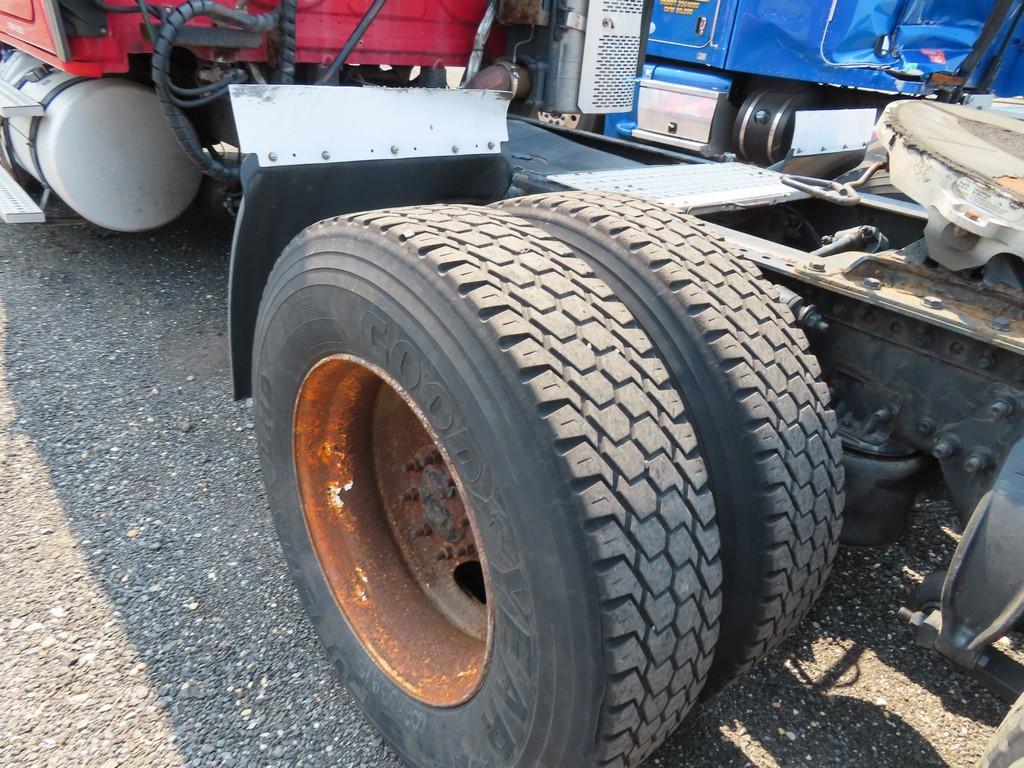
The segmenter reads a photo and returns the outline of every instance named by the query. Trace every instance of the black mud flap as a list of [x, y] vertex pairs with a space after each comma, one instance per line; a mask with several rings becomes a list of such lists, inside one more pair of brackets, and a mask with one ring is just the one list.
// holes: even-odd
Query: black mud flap
[[500, 154], [488, 154], [319, 164], [260, 168], [254, 155], [245, 158], [242, 169], [243, 202], [236, 222], [229, 278], [229, 313], [231, 358], [235, 398], [240, 399], [251, 396], [250, 376], [253, 336], [261, 293], [275, 262], [287, 243], [306, 227], [318, 221], [341, 214], [400, 206], [448, 202], [488, 203], [505, 196], [512, 176], [507, 160]]

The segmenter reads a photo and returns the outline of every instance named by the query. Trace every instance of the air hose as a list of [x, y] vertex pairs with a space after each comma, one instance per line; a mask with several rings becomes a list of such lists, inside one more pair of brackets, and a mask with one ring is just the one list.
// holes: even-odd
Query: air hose
[[298, 0], [282, 0], [280, 7], [280, 24], [282, 40], [282, 45], [279, 66], [279, 83], [284, 84], [294, 84], [296, 51], [296, 20], [298, 4]]
[[[178, 31], [196, 16], [207, 16], [251, 32], [263, 33], [275, 28], [282, 16], [288, 13], [284, 5], [291, 5], [293, 21], [296, 0], [285, 0], [281, 8], [269, 13], [255, 15], [225, 7], [212, 0], [189, 0], [167, 13], [157, 31], [152, 58], [152, 77], [156, 92], [176, 139], [193, 163], [205, 174], [220, 180], [236, 180], [239, 176], [239, 166], [226, 163], [214, 151], [207, 152], [191, 124], [182, 111], [182, 107], [200, 106], [222, 96], [232, 82], [238, 82], [238, 77], [229, 75], [220, 82], [190, 90], [176, 85], [171, 80], [171, 56]], [[291, 58], [289, 58], [287, 41], [282, 56], [282, 78], [289, 76], [284, 70], [285, 62], [289, 63], [290, 76], [294, 76], [294, 35], [291, 35]], [[195, 94], [198, 98], [184, 99], [180, 97]], [[285, 41], [290, 38], [285, 29]]]

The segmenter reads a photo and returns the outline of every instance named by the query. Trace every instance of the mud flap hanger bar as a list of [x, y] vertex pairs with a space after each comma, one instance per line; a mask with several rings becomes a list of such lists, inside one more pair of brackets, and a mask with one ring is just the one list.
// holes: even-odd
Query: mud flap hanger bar
[[1011, 702], [1024, 692], [1024, 667], [990, 645], [1004, 636], [1024, 618], [1024, 568], [1021, 564], [1024, 548], [1024, 441], [1019, 440], [1006, 458], [992, 489], [982, 497], [972, 515], [951, 562], [942, 590], [941, 608], [928, 615], [906, 611], [904, 615], [916, 628], [918, 642], [937, 651], [973, 674], [997, 694]]

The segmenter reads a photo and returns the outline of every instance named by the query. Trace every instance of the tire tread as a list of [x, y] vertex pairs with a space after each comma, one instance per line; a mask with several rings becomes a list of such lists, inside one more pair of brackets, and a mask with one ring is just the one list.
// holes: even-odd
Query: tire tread
[[555, 212], [614, 240], [623, 260], [631, 260], [649, 270], [675, 298], [714, 355], [741, 423], [753, 482], [757, 485], [765, 543], [758, 581], [742, 586], [757, 591], [757, 615], [741, 617], [744, 627], [728, 622], [729, 593], [722, 630], [724, 638], [736, 639], [732, 656], [719, 651], [708, 690], [719, 688], [746, 672], [784, 639], [817, 599], [827, 579], [840, 539], [844, 476], [837, 420], [829, 405], [829, 393], [803, 331], [795, 326], [789, 309], [779, 301], [773, 286], [737, 248], [721, 240], [706, 224], [663, 204], [617, 193], [567, 192], [508, 200], [495, 205], [532, 219]]
[[317, 223], [298, 236], [298, 250], [315, 254], [319, 237], [330, 238], [338, 227], [357, 227], [398, 242], [430, 268], [453, 301], [466, 301], [531, 394], [538, 417], [546, 422], [580, 513], [580, 530], [590, 557], [600, 608], [606, 673], [595, 745], [596, 765], [623, 768], [636, 765], [674, 730], [697, 700], [711, 666], [721, 607], [721, 568], [714, 507], [694, 435], [665, 369], [644, 332], [602, 281], [564, 245], [524, 221], [498, 210], [446, 205], [377, 211], [338, 217]]

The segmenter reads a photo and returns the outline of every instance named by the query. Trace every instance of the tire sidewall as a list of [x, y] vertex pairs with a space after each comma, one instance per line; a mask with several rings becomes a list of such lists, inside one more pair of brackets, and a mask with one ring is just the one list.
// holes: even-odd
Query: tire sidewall
[[[283, 551], [308, 612], [342, 680], [384, 737], [412, 766], [548, 766], [588, 751], [600, 705], [600, 625], [585, 548], [578, 533], [579, 522], [565, 516], [567, 484], [549, 454], [535, 409], [507, 382], [514, 381], [493, 341], [489, 350], [456, 298], [445, 293], [442, 280], [396, 248], [384, 259], [389, 242], [369, 242], [366, 236], [313, 243], [299, 239], [284, 255], [266, 290], [257, 327], [253, 384], [255, 420], [266, 489]], [[339, 609], [321, 570], [302, 513], [292, 451], [292, 425], [296, 395], [306, 374], [320, 359], [342, 353], [378, 366], [398, 382], [423, 413], [455, 466], [475, 516], [475, 534], [485, 554], [494, 618], [489, 666], [480, 690], [467, 702], [454, 708], [435, 708], [411, 698], [375, 665]], [[567, 712], [580, 722], [565, 721]]]

